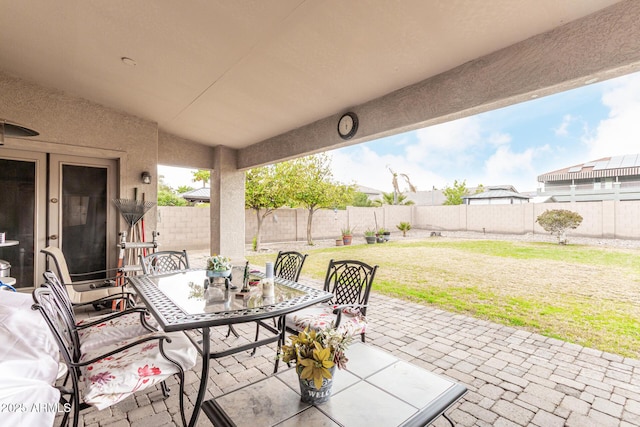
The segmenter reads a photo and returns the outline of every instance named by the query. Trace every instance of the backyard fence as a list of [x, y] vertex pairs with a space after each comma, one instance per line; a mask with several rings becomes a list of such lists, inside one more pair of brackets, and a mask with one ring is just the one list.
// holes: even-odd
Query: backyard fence
[[[312, 235], [315, 240], [339, 238], [341, 228], [348, 226], [355, 229], [353, 235], [362, 236], [365, 230], [383, 227], [391, 232], [398, 233], [396, 225], [404, 221], [409, 222], [413, 228], [436, 231], [468, 231], [509, 234], [546, 233], [536, 222], [536, 218], [546, 210], [565, 209], [577, 212], [583, 217], [583, 222], [571, 235], [583, 237], [629, 239], [640, 239], [640, 201], [603, 201], [595, 202], [523, 204], [519, 205], [468, 205], [446, 206], [386, 206], [375, 208], [349, 207], [345, 210], [322, 209], [313, 214]], [[196, 249], [205, 249], [209, 247], [210, 231], [209, 209], [193, 207], [163, 207], [157, 207], [159, 240], [163, 248]], [[308, 213], [305, 209], [282, 208], [267, 217], [263, 223], [261, 237], [262, 242], [305, 241]], [[255, 211], [248, 209], [245, 213], [245, 243], [250, 243], [257, 232], [257, 221]]]

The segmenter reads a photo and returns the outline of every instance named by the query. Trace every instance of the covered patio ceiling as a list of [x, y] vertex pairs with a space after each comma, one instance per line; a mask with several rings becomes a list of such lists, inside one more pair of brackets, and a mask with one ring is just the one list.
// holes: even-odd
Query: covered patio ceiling
[[[158, 123], [159, 130], [206, 145], [240, 149], [239, 169], [364, 141], [449, 120], [637, 70], [640, 59], [640, 2], [629, 0], [463, 0], [345, 1], [341, 0], [213, 1], [176, 2], [166, 1], [29, 0], [25, 1], [3, 1], [0, 19], [0, 71]], [[350, 110], [360, 115], [360, 128], [354, 138], [344, 141], [335, 132], [339, 115]]]

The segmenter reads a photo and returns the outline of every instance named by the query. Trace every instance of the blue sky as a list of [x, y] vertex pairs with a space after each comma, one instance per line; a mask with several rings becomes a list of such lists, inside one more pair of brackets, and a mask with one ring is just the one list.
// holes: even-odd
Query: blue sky
[[[608, 156], [640, 153], [640, 73], [600, 82], [596, 82], [571, 91], [548, 96], [470, 117], [329, 152], [335, 180], [345, 183], [355, 183], [388, 192], [392, 190], [392, 177], [387, 167], [398, 173], [407, 174], [417, 190], [429, 190], [434, 186], [439, 189], [453, 185], [454, 180], [466, 180], [467, 187], [510, 184], [520, 191], [535, 191], [538, 187], [537, 176], [558, 169]], [[172, 169], [161, 167], [159, 172], [171, 186], [185, 185], [198, 186], [192, 183], [190, 172], [178, 173]], [[399, 181], [402, 190], [406, 183]]]

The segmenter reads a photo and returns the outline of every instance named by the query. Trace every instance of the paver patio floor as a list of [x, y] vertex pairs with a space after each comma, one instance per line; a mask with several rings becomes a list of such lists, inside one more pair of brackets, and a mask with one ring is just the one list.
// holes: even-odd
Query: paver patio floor
[[[565, 426], [640, 426], [640, 361], [564, 342], [521, 330], [372, 293], [370, 301], [368, 343], [386, 350], [403, 359], [465, 384], [470, 391], [447, 413], [458, 426], [538, 426], [542, 427]], [[152, 427], [180, 425], [176, 384], [169, 399], [163, 400], [158, 388], [137, 394], [114, 406], [100, 412], [92, 409], [82, 412], [83, 426]], [[209, 375], [207, 399], [264, 377], [272, 372], [276, 345], [259, 348], [254, 357], [247, 352], [212, 361]], [[238, 326], [241, 338], [225, 338], [226, 328], [216, 328], [211, 332], [216, 347], [232, 346], [252, 338], [254, 324]], [[200, 370], [199, 364], [187, 373], [186, 392], [189, 400], [195, 400]], [[209, 420], [201, 413], [198, 426], [211, 426]], [[302, 278], [303, 282], [313, 287], [321, 284]], [[435, 426], [449, 425], [444, 419], [439, 419]]]

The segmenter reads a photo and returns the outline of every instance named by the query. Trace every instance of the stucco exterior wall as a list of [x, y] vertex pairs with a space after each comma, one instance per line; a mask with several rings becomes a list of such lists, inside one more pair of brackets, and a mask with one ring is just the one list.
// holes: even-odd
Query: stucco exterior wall
[[[0, 117], [29, 127], [41, 133], [35, 137], [18, 139], [7, 137], [4, 146], [11, 149], [115, 160], [118, 164], [117, 198], [133, 199], [136, 187], [140, 198], [144, 192], [145, 201], [157, 200], [157, 167], [159, 156], [159, 139], [157, 123], [102, 106], [64, 92], [46, 88], [25, 80], [0, 72]], [[211, 164], [211, 147], [180, 139], [181, 148], [171, 147], [176, 141], [174, 136], [165, 133], [162, 137], [164, 154], [163, 159], [174, 158], [177, 164], [204, 167]], [[153, 208], [145, 216], [146, 240], [151, 241], [151, 231], [156, 229], [157, 208]], [[113, 206], [111, 216], [115, 219], [113, 242], [117, 232], [128, 230], [128, 225]], [[141, 174], [144, 170], [152, 174], [152, 184], [146, 185], [141, 183]], [[117, 249], [114, 244], [111, 249], [115, 261]], [[46, 244], [42, 240], [40, 248]]]

